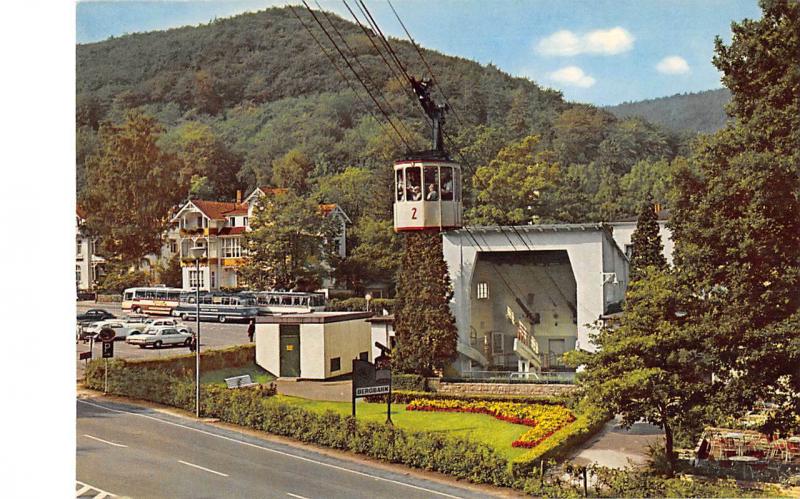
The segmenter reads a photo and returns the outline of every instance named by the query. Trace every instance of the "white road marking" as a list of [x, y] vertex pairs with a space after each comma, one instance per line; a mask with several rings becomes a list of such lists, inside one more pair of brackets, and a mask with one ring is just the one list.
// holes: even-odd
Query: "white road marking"
[[289, 496], [299, 499], [308, 499], [306, 497], [287, 492], [286, 494]]
[[76, 497], [80, 497], [81, 495], [85, 494], [90, 491], [96, 491], [99, 493], [94, 497], [97, 499], [107, 497], [117, 497], [117, 496], [106, 491], [97, 488], [76, 480], [76, 485], [83, 487], [76, 491]]
[[116, 443], [105, 440], [86, 434], [82, 436], [95, 440], [114, 446], [119, 447], [126, 448], [129, 446], [125, 445]]
[[78, 402], [114, 412], [147, 418], [167, 424], [194, 431], [214, 437], [240, 444], [264, 450], [270, 452], [342, 471], [375, 479], [431, 493], [438, 495], [455, 499], [463, 499], [458, 496], [456, 496], [419, 486], [381, 477], [323, 462], [251, 443], [212, 433], [207, 431], [168, 421], [144, 414], [110, 408], [97, 404], [83, 400], [77, 399]]
[[225, 477], [229, 477], [229, 475], [224, 473], [223, 473], [191, 463], [185, 461], [179, 460], [178, 462], [201, 470], [219, 475]]

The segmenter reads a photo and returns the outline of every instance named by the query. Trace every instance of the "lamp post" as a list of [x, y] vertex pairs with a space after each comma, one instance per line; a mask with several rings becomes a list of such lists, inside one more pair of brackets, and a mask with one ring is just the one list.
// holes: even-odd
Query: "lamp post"
[[200, 277], [200, 269], [199, 265], [200, 259], [204, 257], [206, 252], [206, 248], [202, 246], [196, 246], [189, 249], [191, 256], [195, 259], [196, 281], [196, 330], [195, 345], [196, 367], [196, 417], [200, 418], [200, 303], [199, 299], [201, 282]]
[[365, 297], [366, 303], [366, 311], [369, 311], [370, 309], [370, 301], [372, 300], [372, 296], [370, 293], [366, 293]]

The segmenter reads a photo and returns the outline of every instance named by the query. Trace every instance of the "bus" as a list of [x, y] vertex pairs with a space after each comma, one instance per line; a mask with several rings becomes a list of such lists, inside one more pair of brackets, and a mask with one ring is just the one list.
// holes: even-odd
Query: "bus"
[[[209, 292], [200, 292], [199, 299], [200, 319], [216, 320], [221, 323], [229, 321], [244, 321], [256, 317], [259, 312], [254, 294], [243, 293]], [[180, 294], [180, 302], [173, 314], [184, 320], [196, 320], [197, 309], [196, 292], [185, 291]]]
[[123, 293], [122, 309], [127, 312], [163, 315], [172, 315], [174, 311], [178, 306], [182, 290], [178, 288], [156, 287], [138, 287], [125, 289]]
[[265, 291], [265, 292], [255, 292], [260, 315], [265, 315], [295, 313], [309, 313], [325, 310], [325, 295], [321, 293], [293, 292]]

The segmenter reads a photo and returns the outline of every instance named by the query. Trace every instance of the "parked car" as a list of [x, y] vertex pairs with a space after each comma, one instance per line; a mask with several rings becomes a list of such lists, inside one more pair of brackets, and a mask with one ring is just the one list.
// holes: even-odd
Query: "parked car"
[[169, 318], [150, 318], [145, 321], [145, 327], [143, 331], [145, 333], [153, 329], [163, 327], [173, 327], [179, 331], [185, 333], [190, 333], [191, 329], [178, 320]]
[[109, 319], [113, 319], [117, 317], [113, 314], [103, 309], [88, 309], [85, 313], [77, 315], [77, 322], [95, 322], [104, 320]]
[[114, 330], [115, 334], [115, 339], [123, 340], [132, 334], [141, 334], [145, 328], [145, 323], [131, 323], [118, 319], [112, 319], [93, 323], [82, 328], [82, 333], [84, 341], [91, 337], [96, 336], [102, 329], [107, 328]]
[[182, 332], [174, 327], [163, 326], [154, 328], [145, 333], [126, 337], [126, 343], [133, 345], [138, 345], [141, 349], [150, 346], [154, 348], [159, 348], [170, 345], [177, 345], [190, 346], [192, 339], [192, 334], [187, 332]]

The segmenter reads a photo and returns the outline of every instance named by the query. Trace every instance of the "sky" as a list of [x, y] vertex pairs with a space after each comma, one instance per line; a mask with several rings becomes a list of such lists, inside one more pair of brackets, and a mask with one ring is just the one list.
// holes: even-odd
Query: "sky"
[[[394, 0], [393, 4], [415, 40], [427, 48], [487, 64], [491, 63], [511, 75], [528, 77], [542, 86], [560, 90], [568, 100], [606, 105], [721, 87], [720, 74], [712, 64], [714, 37], [718, 35], [726, 42], [730, 41], [730, 23], [746, 18], [760, 18], [757, 0], [439, 0]], [[214, 19], [288, 3], [280, 0], [237, 0], [187, 1], [82, 1], [76, 5], [77, 43], [100, 41], [112, 36], [204, 23]], [[401, 38], [406, 36], [385, 0], [364, 0], [385, 34]], [[353, 20], [340, 0], [318, 0], [322, 7], [347, 19]]]

